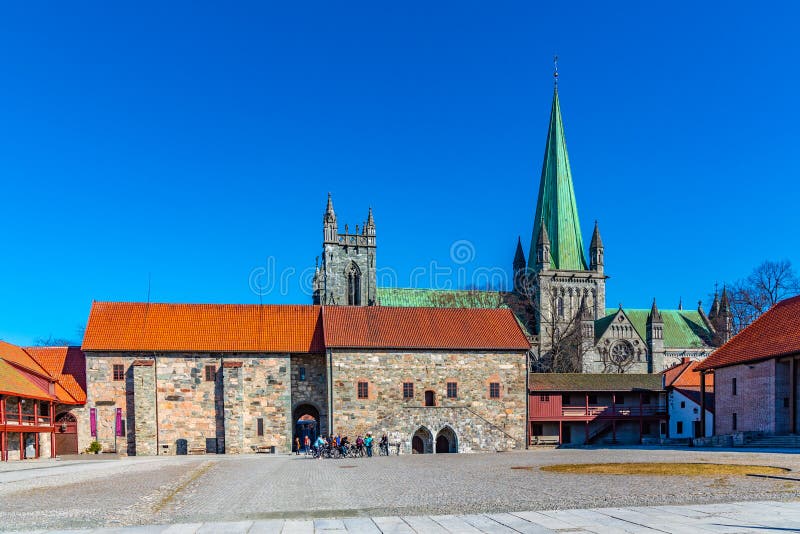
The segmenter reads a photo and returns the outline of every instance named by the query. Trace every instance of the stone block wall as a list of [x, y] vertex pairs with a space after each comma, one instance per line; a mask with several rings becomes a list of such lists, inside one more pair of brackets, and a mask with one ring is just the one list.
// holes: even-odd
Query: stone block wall
[[296, 416], [295, 410], [302, 405], [311, 405], [319, 411], [319, 432], [323, 435], [327, 435], [328, 431], [327, 426], [328, 413], [327, 406], [327, 375], [325, 355], [303, 354], [305, 355], [291, 355], [291, 379], [292, 389], [291, 393], [293, 420]]
[[[121, 408], [127, 436], [119, 438], [119, 453], [132, 455], [175, 454], [193, 448], [216, 450], [216, 443], [222, 444], [226, 435], [224, 412], [226, 408], [225, 369], [220, 372], [223, 362], [236, 362], [240, 365], [238, 378], [232, 386], [228, 401], [236, 404], [238, 428], [233, 430], [234, 420], [230, 420], [234, 452], [251, 452], [251, 445], [275, 445], [278, 450], [289, 450], [291, 435], [291, 381], [290, 356], [286, 354], [240, 354], [180, 353], [156, 354], [87, 352], [87, 403], [78, 419], [79, 449], [85, 449], [93, 439], [89, 434], [89, 408], [97, 408], [97, 438], [105, 450], [113, 450], [116, 408]], [[125, 380], [113, 381], [113, 364], [123, 364], [125, 371]], [[206, 381], [205, 366], [213, 366], [216, 373], [214, 380]], [[263, 420], [264, 436], [258, 436], [258, 418]]]
[[[726, 367], [715, 370], [714, 383], [715, 405], [714, 433], [718, 435], [731, 434], [735, 432], [752, 431], [775, 432], [775, 405], [776, 399], [775, 380], [776, 360], [768, 360], [762, 362]], [[732, 382], [736, 377], [736, 395], [733, 394]], [[733, 413], [736, 413], [737, 427], [733, 428]]]
[[132, 437], [135, 443], [135, 448], [131, 453], [139, 455], [157, 455], [158, 440], [156, 423], [158, 416], [156, 404], [156, 373], [154, 360], [139, 360], [132, 363], [131, 370], [132, 378], [133, 408], [132, 413], [133, 425], [130, 427], [132, 431]]
[[[410, 450], [412, 437], [417, 430], [425, 427], [435, 440], [437, 434], [448, 427], [455, 431], [460, 452], [498, 450], [524, 447], [526, 396], [525, 387], [526, 357], [524, 352], [444, 351], [365, 351], [351, 350], [333, 350], [333, 432], [353, 437], [370, 431], [375, 435], [386, 433]], [[368, 381], [369, 394], [367, 399], [358, 399], [357, 386], [358, 381]], [[500, 382], [501, 395], [499, 399], [489, 398], [489, 382]], [[446, 395], [446, 382], [457, 382], [458, 398], [448, 399]], [[403, 397], [403, 382], [413, 382], [415, 395], [408, 400]], [[425, 407], [425, 391], [433, 391], [436, 407]]]
[[[114, 446], [115, 420], [116, 408], [122, 408], [127, 430], [133, 428], [133, 420], [125, 417], [134, 410], [128, 410], [128, 403], [133, 402], [132, 373], [130, 367], [137, 356], [127, 356], [117, 353], [107, 353], [96, 355], [87, 353], [86, 364], [87, 404], [83, 408], [83, 416], [78, 416], [78, 412], [73, 409], [78, 421], [78, 452], [85, 450], [95, 438], [90, 433], [90, 408], [95, 408], [97, 415], [97, 440], [105, 450], [113, 450]], [[132, 433], [128, 432], [128, 437], [117, 438], [117, 450], [122, 454], [132, 454], [133, 444], [130, 438]], [[118, 381], [113, 380], [113, 364], [122, 364], [126, 371], [124, 380]]]

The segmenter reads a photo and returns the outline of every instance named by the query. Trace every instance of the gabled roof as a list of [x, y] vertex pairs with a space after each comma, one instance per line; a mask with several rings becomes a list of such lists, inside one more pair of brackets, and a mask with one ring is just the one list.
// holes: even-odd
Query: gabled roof
[[470, 290], [443, 290], [400, 288], [385, 288], [377, 287], [377, 293], [378, 301], [381, 306], [400, 307], [475, 308], [495, 308], [506, 307], [504, 298], [506, 293], [494, 291]]
[[46, 370], [21, 347], [8, 343], [0, 341], [0, 357], [8, 362], [30, 371], [34, 373], [48, 378], [52, 378], [51, 374]]
[[800, 295], [779, 302], [721, 347], [715, 351], [698, 366], [698, 370], [707, 370], [794, 354], [800, 353]]
[[65, 404], [84, 404], [86, 400], [86, 379], [85, 356], [79, 347], [28, 347], [24, 349], [56, 379], [56, 395], [59, 401]]
[[324, 351], [319, 306], [287, 305], [168, 304], [149, 303], [93, 302], [82, 346], [84, 351], [147, 351], [170, 352], [232, 352], [303, 353]]
[[[686, 357], [678, 363], [662, 371], [665, 378], [665, 386], [679, 388], [700, 388], [700, 373], [696, 370], [700, 362]], [[707, 390], [713, 390], [713, 375], [706, 376], [706, 386]]]
[[529, 387], [530, 391], [547, 392], [577, 391], [588, 392], [622, 392], [645, 391], [663, 391], [663, 377], [659, 374], [637, 374], [617, 373], [599, 374], [577, 373], [531, 373], [529, 377]]
[[[710, 342], [713, 336], [697, 311], [685, 310], [659, 310], [663, 323], [663, 338], [665, 348], [705, 348], [710, 347]], [[647, 340], [647, 319], [652, 310], [648, 309], [633, 309], [623, 308], [624, 312], [642, 339]], [[598, 336], [602, 334], [613, 319], [613, 317], [619, 310], [615, 308], [608, 308], [606, 317], [601, 318], [596, 321], [596, 331]]]
[[334, 348], [388, 348], [473, 350], [477, 349], [498, 350], [527, 350], [531, 347], [510, 309], [424, 308], [336, 306], [325, 306], [322, 311], [326, 346]]
[[53, 400], [54, 396], [37, 383], [41, 382], [36, 380], [34, 376], [22, 370], [3, 359], [0, 359], [0, 394], [33, 398], [43, 400]]
[[540, 234], [540, 228], [543, 222], [550, 241], [551, 262], [549, 266], [553, 269], [582, 271], [587, 268], [575, 195], [566, 143], [558, 93], [557, 89], [554, 91], [536, 210], [530, 251], [528, 257], [529, 269], [535, 269], [536, 244]]

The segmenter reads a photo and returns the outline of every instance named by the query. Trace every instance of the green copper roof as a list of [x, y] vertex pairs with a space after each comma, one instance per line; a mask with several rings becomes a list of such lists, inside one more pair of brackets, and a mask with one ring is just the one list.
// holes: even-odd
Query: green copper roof
[[443, 290], [396, 288], [379, 288], [377, 290], [378, 303], [382, 306], [411, 307], [434, 307], [483, 308], [494, 308], [505, 307], [503, 293], [495, 291], [465, 290]]
[[[663, 336], [665, 348], [698, 348], [707, 347], [712, 337], [698, 311], [682, 310], [659, 310], [663, 321]], [[633, 325], [638, 334], [645, 340], [647, 339], [647, 318], [650, 313], [650, 309], [622, 309]], [[598, 320], [596, 326], [599, 334], [604, 330], [603, 325], [607, 326], [613, 316], [619, 311], [615, 308], [606, 309], [607, 316]]]
[[529, 268], [533, 268], [535, 264], [531, 259], [536, 257], [536, 243], [543, 220], [551, 243], [551, 268], [566, 270], [587, 270], [579, 220], [560, 108], [557, 88], [554, 92], [534, 224], [529, 261]]

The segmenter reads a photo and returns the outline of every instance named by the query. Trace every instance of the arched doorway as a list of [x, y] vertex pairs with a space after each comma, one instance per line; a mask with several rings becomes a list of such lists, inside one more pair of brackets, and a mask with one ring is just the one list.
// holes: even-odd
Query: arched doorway
[[57, 416], [55, 422], [55, 447], [57, 456], [66, 455], [78, 454], [77, 421], [75, 415], [70, 412], [64, 412]]
[[436, 453], [454, 453], [458, 452], [458, 447], [456, 434], [449, 426], [445, 426], [438, 432], [436, 439]]
[[433, 437], [431, 432], [425, 427], [421, 427], [412, 435], [412, 454], [423, 454], [432, 452], [432, 445]]
[[319, 411], [313, 406], [309, 404], [303, 404], [294, 409], [294, 417], [295, 427], [292, 446], [294, 447], [294, 438], [299, 438], [302, 449], [307, 436], [312, 444], [318, 437], [320, 428]]

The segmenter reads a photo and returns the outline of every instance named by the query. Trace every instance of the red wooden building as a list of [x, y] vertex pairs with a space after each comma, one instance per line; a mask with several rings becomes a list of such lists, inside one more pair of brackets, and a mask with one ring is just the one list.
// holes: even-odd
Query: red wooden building
[[[56, 456], [56, 407], [63, 404], [82, 404], [85, 400], [85, 392], [82, 400], [70, 394], [67, 388], [75, 389], [69, 380], [54, 374], [38, 359], [31, 355], [36, 349], [26, 349], [0, 341], [0, 460], [4, 461]], [[41, 349], [45, 351], [54, 351], [60, 349], [66, 354], [70, 350], [65, 347]], [[75, 368], [75, 376], [85, 376], [85, 369]], [[80, 390], [85, 391], [85, 386]]]
[[660, 441], [667, 433], [668, 411], [662, 375], [644, 374], [534, 373], [529, 376], [529, 417], [531, 444], [589, 444], [593, 443], [630, 444]]

